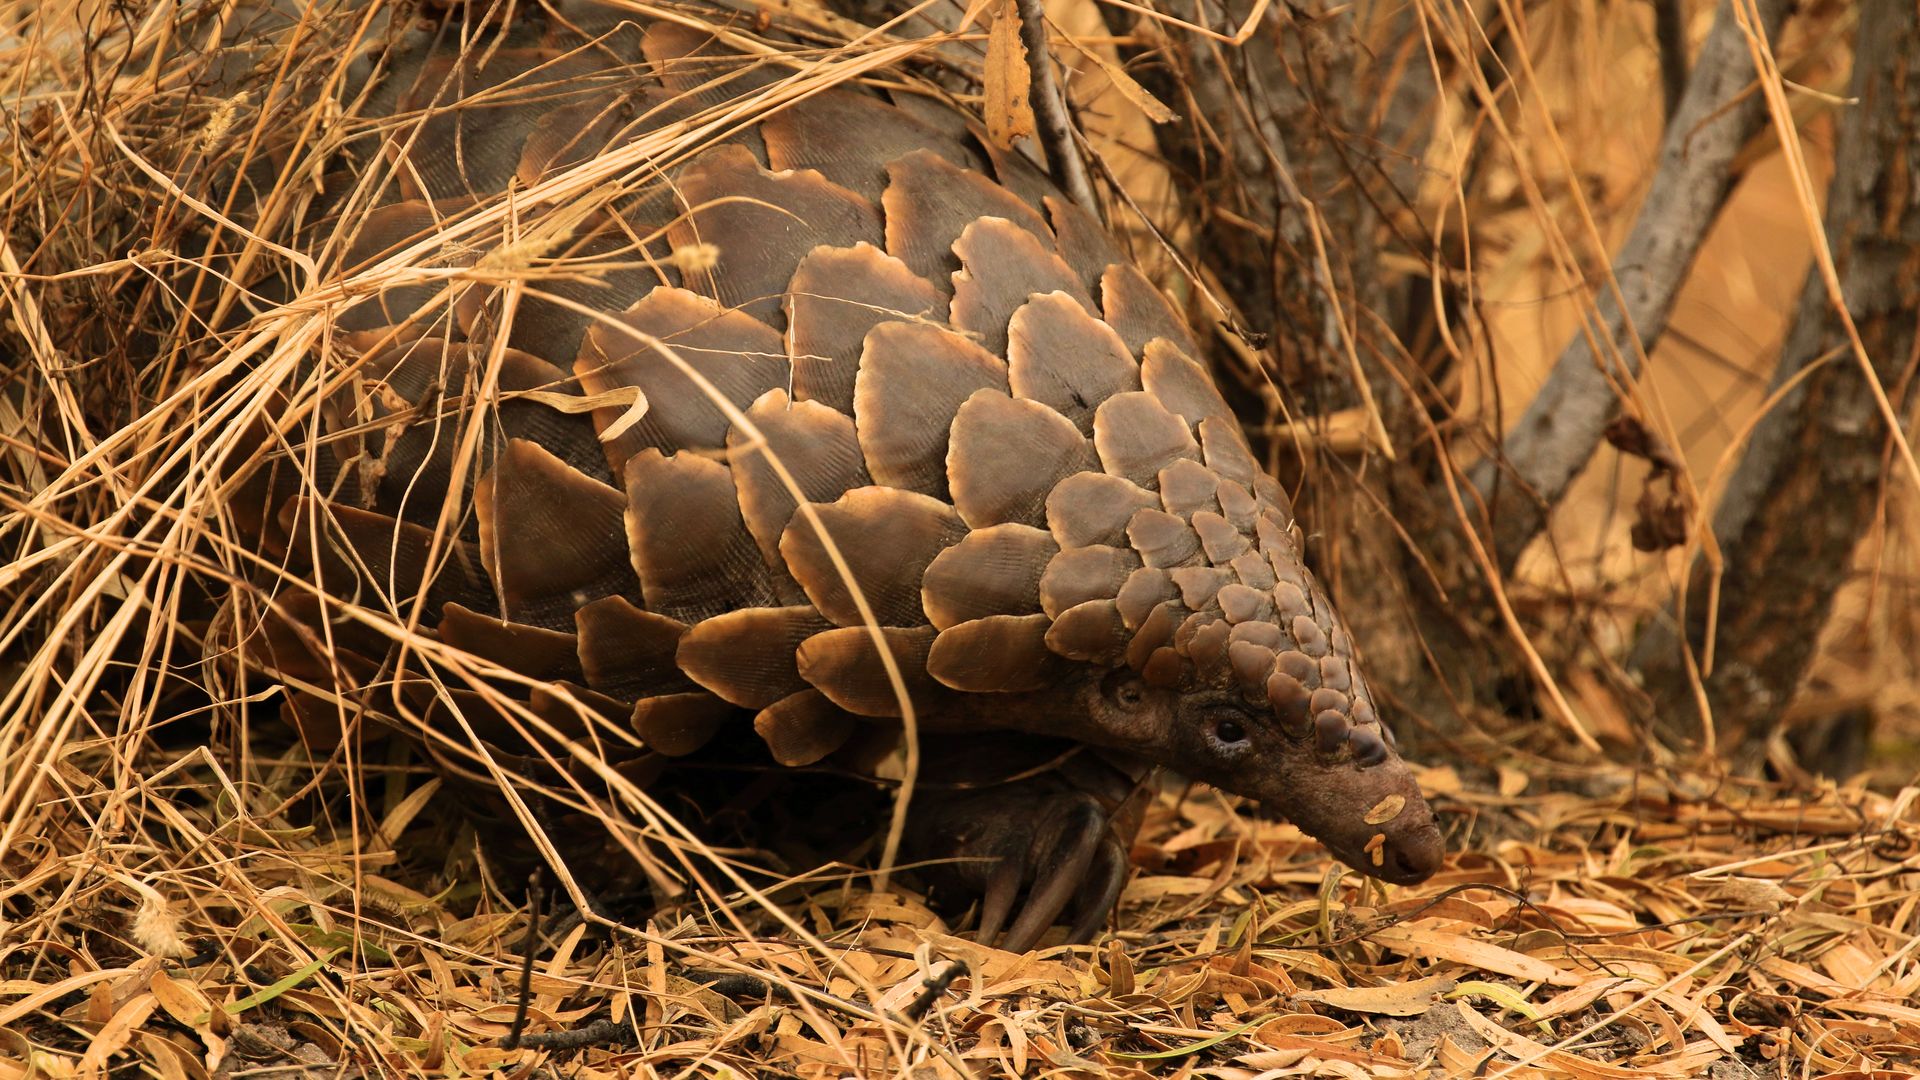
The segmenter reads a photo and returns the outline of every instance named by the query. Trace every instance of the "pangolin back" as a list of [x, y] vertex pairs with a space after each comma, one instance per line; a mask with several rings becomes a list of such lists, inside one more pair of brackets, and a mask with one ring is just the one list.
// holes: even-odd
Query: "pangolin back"
[[[440, 638], [630, 724], [641, 749], [677, 756], [702, 747], [744, 711], [778, 762], [811, 764], [903, 707], [880, 654], [884, 642], [917, 709], [959, 696], [1037, 692], [1076, 668], [1131, 669], [1151, 685], [1232, 684], [1321, 760], [1363, 769], [1396, 760], [1330, 604], [1301, 563], [1294, 517], [1202, 365], [1184, 321], [1088, 211], [1065, 198], [1026, 157], [994, 146], [963, 112], [907, 91], [882, 92], [840, 77], [857, 62], [838, 58], [798, 75], [764, 39], [729, 30], [726, 11], [670, 21], [574, 1], [461, 49], [447, 26], [411, 30], [360, 63], [342, 93], [372, 125], [338, 151], [314, 230], [336, 237], [343, 291], [335, 353], [356, 358], [321, 412], [330, 433], [317, 480], [332, 496], [274, 493], [262, 507], [275, 541], [305, 552], [329, 594], [427, 599], [423, 619]], [[533, 692], [535, 711], [578, 729], [552, 693]], [[280, 636], [281, 668], [315, 662]], [[455, 267], [393, 284], [404, 266]]]

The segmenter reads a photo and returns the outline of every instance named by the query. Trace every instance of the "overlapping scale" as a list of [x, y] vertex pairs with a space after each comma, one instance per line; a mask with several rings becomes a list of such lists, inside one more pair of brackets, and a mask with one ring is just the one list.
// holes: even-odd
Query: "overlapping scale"
[[[279, 526], [311, 559], [316, 584], [329, 594], [374, 607], [410, 610], [415, 598], [424, 591], [428, 611], [437, 611], [449, 601], [482, 611], [492, 606], [493, 597], [477, 545], [437, 536], [433, 530], [380, 513], [337, 503], [323, 506], [311, 497], [296, 497], [281, 509]], [[316, 534], [319, 542], [308, 548], [307, 540]]]
[[[444, 223], [474, 206], [472, 198], [462, 197], [440, 201], [410, 200], [377, 207], [358, 218], [347, 230], [348, 242], [339, 264], [343, 273], [359, 273], [430, 240]], [[453, 334], [454, 315], [447, 284], [432, 282], [388, 287], [350, 305], [335, 318], [336, 326], [345, 331], [371, 332], [386, 339]], [[472, 255], [436, 253], [436, 257], [421, 259], [419, 265], [459, 265], [472, 261]]]
[[1068, 419], [1039, 402], [1009, 397], [996, 390], [979, 390], [969, 397], [956, 414], [945, 464], [955, 508], [968, 525], [977, 528], [1012, 522], [1040, 527], [1047, 523], [1047, 498], [1059, 482], [1095, 466], [1092, 447]]
[[811, 170], [767, 171], [746, 147], [722, 145], [705, 152], [677, 173], [676, 185], [687, 212], [669, 230], [676, 252], [700, 244], [708, 254], [699, 260], [700, 270], [683, 268], [683, 278], [691, 288], [777, 328], [785, 326], [784, 300], [787, 287], [802, 260], [818, 246], [846, 247], [863, 242], [878, 245], [883, 239], [881, 221], [873, 204]]
[[850, 490], [833, 503], [810, 506], [819, 529], [806, 513], [796, 514], [783, 536], [780, 549], [790, 572], [817, 609], [837, 626], [855, 626], [864, 624], [848, 581], [856, 585], [881, 626], [911, 627], [928, 623], [921, 603], [921, 583], [929, 563], [966, 534], [966, 527], [951, 506], [934, 498], [895, 488], [872, 486]]
[[683, 622], [639, 607], [623, 597], [611, 596], [582, 606], [575, 614], [575, 631], [581, 671], [589, 688], [626, 701], [667, 691], [691, 692], [697, 688], [677, 666], [678, 643], [689, 627]]
[[600, 321], [594, 313], [616, 313], [627, 310], [658, 287], [677, 288], [682, 283], [663, 232], [678, 211], [669, 189], [656, 183], [643, 194], [587, 213], [575, 228], [542, 255], [537, 267], [543, 272], [525, 285], [507, 326], [501, 290], [474, 288], [463, 293], [460, 308], [463, 329], [471, 336], [487, 340], [506, 328], [510, 344], [556, 364], [572, 365], [588, 329]]
[[1105, 268], [1098, 280], [1104, 317], [1133, 351], [1139, 353], [1156, 339], [1163, 339], [1182, 352], [1192, 354], [1196, 346], [1184, 323], [1168, 304], [1163, 294], [1135, 267], [1126, 263], [1115, 263]]
[[1233, 423], [1233, 415], [1207, 372], [1163, 337], [1157, 337], [1146, 345], [1140, 375], [1144, 388], [1168, 410], [1195, 426], [1211, 417], [1227, 423]]
[[794, 396], [798, 399], [816, 401], [848, 414], [854, 411], [855, 381], [868, 333], [882, 323], [896, 321], [939, 325], [948, 315], [948, 296], [902, 261], [869, 244], [857, 244], [850, 248], [817, 247], [802, 260], [787, 291], [788, 339], [792, 361]]
[[666, 694], [639, 699], [634, 705], [630, 720], [632, 727], [647, 747], [668, 756], [683, 756], [697, 751], [713, 739], [723, 726], [739, 714], [736, 708], [708, 691], [696, 691]]
[[[1102, 277], [1109, 265], [1116, 262], [1118, 255], [1109, 233], [1094, 216], [1066, 197], [1049, 193], [1042, 201], [1053, 230], [1059, 254], [1089, 291], [1100, 290]], [[1139, 346], [1134, 345], [1128, 350], [1137, 355]]]
[[1186, 424], [1179, 416], [1169, 411], [1151, 393], [1129, 392], [1115, 395], [1101, 403], [1095, 413], [1093, 442], [1105, 471], [1144, 486], [1156, 485], [1161, 470], [1181, 459], [1201, 460], [1201, 452]]
[[833, 626], [810, 605], [804, 606], [742, 608], [695, 623], [679, 641], [676, 656], [680, 669], [697, 683], [734, 705], [760, 710], [808, 687], [797, 668], [796, 652], [803, 641]]
[[1014, 395], [1046, 404], [1072, 421], [1084, 435], [1092, 435], [1094, 410], [1114, 394], [1140, 389], [1140, 368], [1118, 335], [1066, 293], [1057, 291], [1034, 296], [1013, 314], [1008, 326], [1007, 360], [1010, 386]]
[[1052, 234], [1032, 207], [977, 172], [956, 167], [951, 160], [931, 149], [907, 153], [886, 163], [888, 182], [881, 203], [884, 210], [887, 252], [900, 259], [918, 275], [939, 285], [945, 291], [952, 289], [950, 278], [960, 268], [963, 254], [955, 249], [965, 232], [978, 221], [989, 219], [1029, 232], [1033, 250], [1052, 250]]
[[[672, 96], [659, 122], [683, 119], [697, 121], [717, 119], [715, 113], [739, 105], [782, 78], [789, 69], [770, 58], [747, 57], [733, 50], [715, 34], [665, 20], [648, 23], [642, 38], [642, 51], [656, 76]], [[756, 126], [737, 136], [759, 158], [765, 156], [764, 142]]]
[[963, 403], [981, 390], [1006, 391], [1006, 364], [960, 335], [930, 324], [887, 322], [868, 333], [854, 388], [854, 414], [859, 441], [870, 474], [876, 482], [943, 499], [949, 495], [948, 449], [950, 428]]
[[443, 642], [532, 679], [584, 681], [577, 636], [572, 633], [496, 619], [451, 602], [443, 606], [437, 631]]
[[409, 198], [433, 199], [457, 196], [487, 196], [502, 189], [518, 169], [524, 144], [556, 108], [579, 104], [587, 94], [605, 95], [607, 85], [592, 78], [604, 71], [604, 63], [587, 55], [557, 54], [545, 49], [495, 49], [482, 58], [440, 54], [425, 62], [412, 88], [402, 95], [401, 108], [419, 118], [412, 124], [402, 124], [388, 137], [387, 146], [402, 193]]
[[[778, 569], [776, 587], [788, 581], [779, 551], [779, 540], [792, 519], [799, 501], [830, 503], [848, 490], [870, 484], [851, 418], [825, 405], [809, 401], [790, 402], [783, 390], [770, 390], [747, 409], [747, 417], [761, 438], [757, 441], [738, 425], [729, 432], [727, 443], [730, 466], [742, 517], [769, 567]], [[789, 480], [798, 488], [799, 499], [788, 485]]]
[[1062, 660], [1047, 648], [1046, 639], [1054, 621], [1044, 614], [996, 615], [961, 623], [941, 631], [935, 639], [927, 659], [927, 672], [942, 684], [955, 690], [988, 693], [1039, 690], [1059, 673]]
[[571, 626], [573, 610], [609, 595], [637, 595], [639, 590], [624, 541], [626, 501], [621, 492], [574, 469], [534, 442], [515, 438], [507, 442], [492, 470], [477, 484], [475, 495], [481, 555], [508, 619]]
[[1109, 599], [1092, 599], [1076, 605], [1060, 613], [1049, 628], [1045, 640], [1050, 651], [1069, 659], [1096, 664], [1111, 665], [1124, 659], [1132, 635], [1118, 611], [1116, 601]]
[[[633, 386], [646, 397], [645, 416], [607, 443], [608, 460], [619, 470], [630, 456], [649, 446], [664, 451], [721, 449], [733, 422], [700, 381], [704, 381], [725, 401], [741, 411], [769, 390], [786, 388], [791, 377], [785, 347], [778, 333], [747, 314], [722, 309], [711, 300], [682, 289], [657, 288], [620, 316], [616, 326], [597, 324], [589, 330], [574, 368], [585, 390], [595, 394]], [[595, 422], [602, 432], [625, 417], [628, 406], [610, 406], [595, 411]]]
[[1218, 494], [1220, 482], [1216, 475], [1199, 462], [1183, 458], [1162, 469], [1158, 475], [1158, 488], [1163, 508], [1168, 512], [1189, 519], [1201, 511], [1215, 512], [1219, 509]]
[[1105, 545], [1092, 545], [1059, 552], [1048, 561], [1038, 583], [1038, 598], [1042, 608], [1050, 617], [1059, 618], [1065, 610], [1090, 601], [1116, 598], [1133, 573], [1143, 566], [1139, 555], [1131, 550]]
[[[775, 169], [812, 169], [871, 202], [880, 203], [894, 167], [910, 161], [920, 168], [917, 155], [930, 155], [954, 167], [954, 175], [977, 175], [984, 162], [967, 144], [872, 97], [840, 88], [815, 95], [778, 111], [761, 126], [769, 163]], [[921, 196], [917, 192], [909, 196], [909, 203]]]
[[1048, 493], [1045, 506], [1048, 526], [1062, 549], [1099, 544], [1123, 544], [1127, 542], [1126, 527], [1137, 510], [1160, 507], [1162, 501], [1155, 492], [1143, 488], [1124, 477], [1098, 472], [1083, 472], [1062, 479]]
[[732, 478], [726, 466], [687, 451], [668, 456], [650, 448], [629, 459], [625, 472], [628, 502], [624, 525], [632, 564], [639, 577], [646, 609], [691, 623], [745, 607], [768, 606], [777, 599], [770, 571], [741, 517]]
[[959, 623], [996, 614], [1028, 614], [1042, 609], [1041, 582], [1059, 549], [1048, 532], [1024, 524], [1010, 523], [975, 529], [957, 544], [940, 552], [928, 566], [922, 581], [922, 603], [932, 627], [943, 630]]
[[819, 690], [805, 689], [782, 699], [759, 712], [754, 719], [754, 728], [765, 742], [775, 761], [785, 766], [796, 767], [814, 764], [845, 744], [858, 728], [858, 718], [834, 703]]
[[952, 246], [962, 266], [953, 274], [954, 294], [950, 315], [954, 326], [978, 337], [984, 347], [996, 355], [1006, 355], [1010, 317], [1034, 295], [1061, 291], [1092, 313], [1095, 304], [1071, 270], [1047, 244], [1026, 229], [1003, 217], [983, 217], [969, 223]]
[[[808, 638], [797, 650], [798, 669], [803, 678], [838, 706], [863, 717], [899, 717], [902, 713], [899, 695], [888, 675], [872, 630], [862, 626], [828, 630]], [[883, 628], [880, 632], [914, 708], [923, 710], [951, 692], [927, 674], [927, 658], [937, 632], [931, 625], [907, 628]]]

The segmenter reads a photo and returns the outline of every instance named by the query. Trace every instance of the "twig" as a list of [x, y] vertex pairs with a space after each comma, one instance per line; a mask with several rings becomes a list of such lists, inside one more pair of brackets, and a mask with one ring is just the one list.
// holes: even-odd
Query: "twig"
[[[1508, 571], [1595, 450], [1624, 390], [1636, 376], [1646, 354], [1664, 329], [1682, 284], [1724, 200], [1736, 155], [1761, 124], [1764, 96], [1751, 91], [1756, 72], [1747, 48], [1747, 29], [1730, 0], [1724, 0], [1663, 140], [1656, 171], [1634, 227], [1618, 254], [1592, 317], [1562, 353], [1547, 380], [1504, 443], [1500, 456], [1473, 469], [1473, 483], [1491, 503], [1497, 564]], [[1790, 6], [1789, 0], [1759, 0], [1757, 32], [1772, 38]]]
[[536, 866], [529, 880], [529, 924], [523, 946], [523, 958], [518, 996], [514, 1018], [504, 1042], [506, 1048], [513, 1049], [519, 1046], [530, 1006], [532, 976], [534, 964], [534, 955], [539, 943], [545, 897], [543, 885], [544, 864]]
[[755, 997], [760, 998], [777, 997], [790, 1000], [791, 995], [786, 988], [754, 976], [735, 972], [716, 972], [700, 970], [691, 970], [685, 973], [690, 981], [700, 983], [707, 989], [724, 997], [733, 998]]
[[1081, 207], [1098, 219], [1101, 212], [1074, 137], [1072, 120], [1056, 76], [1048, 42], [1044, 11], [1040, 0], [1016, 0], [1021, 22], [1021, 34], [1032, 76], [1030, 95], [1038, 128], [1037, 137], [1043, 147], [1053, 179]]
[[[797, 1002], [803, 999], [793, 986], [784, 985], [744, 973], [693, 969], [685, 972], [685, 977], [725, 997], [773, 997]], [[804, 991], [805, 1000], [856, 1019], [870, 1021], [879, 1015], [878, 1011], [821, 990], [799, 987]]]
[[939, 973], [928, 977], [921, 992], [902, 1010], [901, 1015], [909, 1021], [917, 1021], [922, 1018], [936, 1000], [947, 991], [955, 980], [968, 973], [968, 966], [962, 961], [956, 960]]
[[628, 1044], [635, 1040], [635, 1032], [631, 1025], [616, 1022], [610, 1019], [603, 1018], [576, 1029], [528, 1034], [523, 1036], [511, 1035], [504, 1045], [507, 1049], [522, 1048], [540, 1050], [565, 1051], [576, 1050], [603, 1044]]

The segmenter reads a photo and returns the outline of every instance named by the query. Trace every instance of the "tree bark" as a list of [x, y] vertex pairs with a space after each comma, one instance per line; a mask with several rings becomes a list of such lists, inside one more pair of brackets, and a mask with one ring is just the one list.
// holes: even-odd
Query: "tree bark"
[[[1798, 687], [1813, 657], [1815, 644], [1886, 484], [1910, 482], [1903, 467], [1889, 468], [1889, 431], [1817, 265], [1806, 286], [1772, 383], [1776, 390], [1805, 375], [1759, 425], [1715, 514], [1713, 527], [1724, 554], [1714, 666], [1703, 682], [1721, 742], [1750, 766]], [[1916, 361], [1916, 296], [1920, 296], [1920, 7], [1911, 0], [1866, 0], [1860, 13], [1851, 105], [1842, 117], [1825, 225], [1846, 304], [1879, 383], [1889, 389], [1901, 386]], [[1704, 731], [1681, 646], [1669, 621], [1646, 630], [1634, 654], [1664, 729], [1681, 739]], [[1695, 565], [1685, 603], [1686, 646], [1699, 655], [1708, 623], [1711, 581], [1705, 565]], [[1894, 403], [1898, 416], [1910, 416], [1912, 397]]]
[[[1730, 186], [1734, 157], [1757, 130], [1764, 115], [1764, 97], [1754, 91], [1755, 72], [1734, 0], [1721, 0], [1718, 13], [1662, 141], [1659, 163], [1638, 218], [1612, 265], [1619, 292], [1602, 288], [1597, 301], [1597, 325], [1584, 326], [1560, 356], [1544, 385], [1505, 439], [1500, 456], [1481, 463], [1473, 472], [1474, 482], [1489, 503], [1498, 563], [1509, 572], [1575, 477], [1587, 465], [1617, 407], [1615, 384], [1627, 384], [1637, 374], [1640, 360], [1664, 331], [1672, 306]], [[1754, 0], [1761, 19], [1757, 31], [1773, 39], [1792, 0]]]
[[[1311, 2], [1290, 19], [1269, 8], [1251, 39], [1239, 47], [1159, 24], [1140, 24], [1168, 40], [1136, 74], [1182, 117], [1157, 131], [1162, 152], [1185, 181], [1186, 206], [1199, 226], [1193, 245], [1239, 313], [1256, 349], [1264, 344], [1272, 383], [1297, 398], [1289, 407], [1313, 416], [1358, 400], [1342, 339], [1356, 327], [1355, 304], [1369, 304], [1377, 287], [1373, 235], [1378, 218], [1353, 189], [1352, 165], [1342, 157], [1341, 140], [1349, 138], [1349, 114], [1361, 111], [1349, 92], [1358, 55], [1350, 12], [1318, 13]], [[1255, 10], [1253, 0], [1228, 0], [1217, 10], [1213, 30], [1230, 34]], [[1331, 267], [1323, 267], [1315, 249], [1313, 212], [1317, 212]]]

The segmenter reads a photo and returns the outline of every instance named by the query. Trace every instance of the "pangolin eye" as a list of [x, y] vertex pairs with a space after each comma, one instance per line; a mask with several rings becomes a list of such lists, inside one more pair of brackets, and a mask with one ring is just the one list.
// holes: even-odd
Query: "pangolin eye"
[[1245, 742], [1247, 738], [1246, 728], [1238, 718], [1231, 716], [1223, 716], [1215, 719], [1212, 733], [1218, 742], [1229, 746]]

